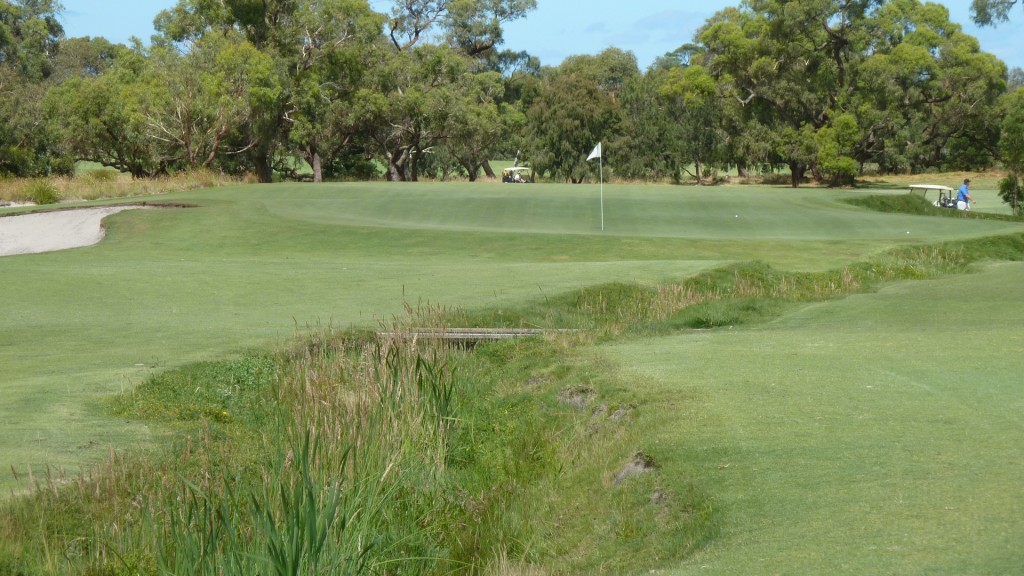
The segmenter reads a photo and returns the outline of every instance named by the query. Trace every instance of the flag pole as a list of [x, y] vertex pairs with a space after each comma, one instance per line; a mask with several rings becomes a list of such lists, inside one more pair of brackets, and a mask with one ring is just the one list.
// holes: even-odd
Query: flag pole
[[601, 226], [601, 230], [604, 231], [605, 229], [604, 218], [603, 195], [603, 152], [600, 158], [599, 156], [600, 176], [600, 204]]
[[603, 232], [605, 228], [604, 223], [603, 190], [603, 154], [601, 141], [598, 143], [586, 159], [587, 163], [596, 157], [599, 159], [600, 187], [600, 207], [601, 229]]

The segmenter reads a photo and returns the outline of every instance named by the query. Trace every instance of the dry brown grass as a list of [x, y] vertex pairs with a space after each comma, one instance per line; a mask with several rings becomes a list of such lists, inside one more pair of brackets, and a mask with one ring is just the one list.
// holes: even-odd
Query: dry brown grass
[[930, 183], [950, 186], [955, 189], [966, 178], [972, 179], [972, 185], [984, 188], [996, 188], [999, 180], [1006, 176], [1006, 172], [998, 169], [990, 169], [983, 171], [916, 174], [880, 175], [859, 177], [857, 181], [866, 183], [891, 185], [898, 188], [907, 187], [911, 184]]
[[197, 171], [150, 179], [134, 179], [127, 175], [117, 173], [111, 170], [98, 170], [69, 177], [65, 176], [44, 178], [0, 180], [0, 201], [11, 202], [31, 202], [29, 188], [40, 182], [51, 184], [58, 192], [60, 199], [64, 202], [148, 196], [242, 183], [250, 183], [255, 181], [253, 177], [232, 177], [208, 171]]

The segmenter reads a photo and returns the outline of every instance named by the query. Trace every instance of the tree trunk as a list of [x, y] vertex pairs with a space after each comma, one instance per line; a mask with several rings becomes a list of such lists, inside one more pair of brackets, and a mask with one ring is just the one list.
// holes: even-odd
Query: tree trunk
[[421, 151], [417, 148], [410, 148], [410, 156], [408, 164], [407, 162], [406, 179], [409, 181], [418, 182], [419, 162], [421, 155]]
[[792, 187], [797, 188], [802, 180], [803, 180], [806, 169], [806, 165], [798, 162], [790, 162], [789, 165], [791, 172], [791, 183]]
[[392, 182], [399, 182], [406, 181], [405, 167], [408, 161], [408, 157], [409, 147], [403, 147], [396, 150], [389, 155], [388, 170], [388, 180]]
[[490, 165], [488, 160], [484, 160], [482, 166], [484, 172], [489, 178], [496, 179], [496, 175], [492, 167]]
[[260, 152], [255, 155], [254, 161], [258, 182], [263, 183], [273, 183], [273, 168], [269, 153], [265, 152]]
[[312, 151], [312, 155], [311, 164], [313, 172], [313, 180], [315, 183], [319, 183], [323, 182], [322, 161], [320, 154], [316, 151]]
[[473, 166], [471, 161], [465, 160], [458, 160], [462, 166], [466, 171], [470, 182], [475, 182], [477, 179], [477, 174], [479, 169]]

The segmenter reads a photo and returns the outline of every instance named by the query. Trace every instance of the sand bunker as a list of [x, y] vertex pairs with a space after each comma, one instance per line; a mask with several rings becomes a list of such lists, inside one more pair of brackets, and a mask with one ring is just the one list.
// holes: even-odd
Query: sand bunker
[[130, 209], [145, 208], [140, 205], [71, 209], [4, 217], [0, 217], [0, 256], [39, 253], [93, 245], [99, 242], [104, 236], [102, 221], [106, 216]]

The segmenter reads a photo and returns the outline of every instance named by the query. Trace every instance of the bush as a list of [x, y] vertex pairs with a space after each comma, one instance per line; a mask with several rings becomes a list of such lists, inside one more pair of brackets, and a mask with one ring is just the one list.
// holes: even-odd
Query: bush
[[57, 204], [60, 200], [60, 193], [54, 184], [47, 180], [39, 180], [33, 182], [25, 188], [25, 196], [31, 201], [38, 205], [51, 204]]
[[999, 197], [1007, 204], [1011, 204], [1014, 216], [1020, 216], [1022, 213], [1022, 206], [1024, 206], [1024, 188], [1022, 188], [1019, 177], [1016, 173], [1011, 172], [1003, 179], [999, 183]]
[[102, 183], [114, 182], [118, 179], [119, 175], [118, 171], [110, 168], [102, 168], [100, 169], [93, 170], [84, 174], [85, 178], [93, 182]]

